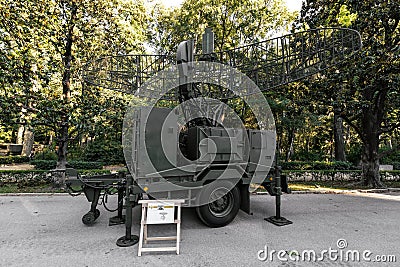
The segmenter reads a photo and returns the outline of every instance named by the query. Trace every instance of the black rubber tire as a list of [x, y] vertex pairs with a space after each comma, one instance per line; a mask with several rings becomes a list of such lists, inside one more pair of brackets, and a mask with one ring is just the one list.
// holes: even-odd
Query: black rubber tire
[[94, 212], [89, 211], [89, 212], [85, 214], [82, 218], [82, 220], [83, 224], [88, 225], [92, 225], [94, 224], [96, 219], [95, 214]]
[[199, 218], [206, 226], [214, 228], [218, 227], [222, 227], [228, 224], [233, 221], [237, 214], [239, 210], [241, 201], [239, 189], [235, 186], [232, 188], [232, 184], [227, 181], [223, 181], [209, 187], [202, 192], [203, 197], [211, 197], [211, 194], [217, 190], [219, 190], [222, 192], [227, 192], [224, 196], [217, 200], [212, 203], [207, 204], [202, 206], [196, 207], [196, 212]]

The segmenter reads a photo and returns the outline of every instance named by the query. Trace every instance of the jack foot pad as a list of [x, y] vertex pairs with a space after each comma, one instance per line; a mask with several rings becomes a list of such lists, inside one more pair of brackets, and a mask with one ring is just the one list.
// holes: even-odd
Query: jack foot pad
[[265, 218], [263, 219], [277, 226], [282, 226], [292, 224], [293, 222], [283, 217], [279, 217], [279, 218], [275, 216], [270, 216], [272, 217]]
[[130, 239], [125, 236], [122, 237], [117, 240], [116, 245], [120, 247], [127, 247], [135, 245], [139, 241], [139, 237], [135, 235], [131, 235], [131, 237]]
[[109, 218], [109, 226], [124, 224], [125, 222], [125, 215], [121, 216], [123, 217], [119, 217], [117, 216]]

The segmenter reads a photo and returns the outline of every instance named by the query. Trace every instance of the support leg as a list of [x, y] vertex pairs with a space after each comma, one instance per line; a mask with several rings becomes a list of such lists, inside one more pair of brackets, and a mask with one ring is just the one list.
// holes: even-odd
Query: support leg
[[122, 185], [118, 188], [118, 208], [117, 212], [118, 212], [117, 216], [111, 217], [109, 220], [109, 226], [117, 225], [126, 223], [125, 222], [125, 216], [122, 214], [123, 210], [123, 206], [124, 190], [125, 192], [124, 186], [123, 188]]
[[282, 193], [281, 182], [281, 177], [280, 170], [278, 166], [276, 166], [275, 169], [276, 192], [275, 201], [276, 199], [276, 215], [263, 219], [273, 224], [278, 226], [282, 226], [290, 224], [292, 224], [292, 221], [285, 219], [287, 218], [281, 217], [281, 197]]
[[139, 242], [139, 238], [137, 235], [133, 235], [131, 234], [132, 222], [132, 213], [133, 205], [131, 204], [135, 203], [135, 200], [130, 198], [135, 196], [131, 193], [131, 188], [130, 188], [133, 183], [133, 178], [130, 176], [127, 177], [126, 192], [125, 200], [126, 206], [126, 216], [125, 220], [126, 232], [125, 236], [122, 237], [117, 240], [116, 245], [122, 247], [128, 247], [134, 245]]

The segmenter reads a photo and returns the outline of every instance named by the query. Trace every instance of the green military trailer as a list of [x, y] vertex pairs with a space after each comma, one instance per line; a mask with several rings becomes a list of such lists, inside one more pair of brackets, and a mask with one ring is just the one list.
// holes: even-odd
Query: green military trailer
[[[226, 225], [233, 220], [240, 209], [250, 214], [250, 184], [254, 176], [258, 176], [261, 183], [273, 196], [276, 192], [275, 177], [275, 170], [270, 168], [273, 163], [275, 147], [275, 135], [273, 131], [238, 128], [227, 128], [215, 126], [192, 126], [182, 130], [174, 110], [166, 108], [157, 108], [141, 107], [134, 110], [135, 128], [131, 129], [132, 136], [125, 137], [124, 147], [129, 169], [134, 175], [135, 182], [152, 198], [161, 199], [186, 199], [184, 206], [195, 207], [198, 215], [202, 222], [211, 227], [218, 227]], [[282, 179], [283, 183], [283, 192], [289, 192], [286, 179]]]
[[[131, 234], [132, 218], [132, 208], [144, 197], [160, 199], [185, 199], [184, 206], [195, 208], [198, 216], [203, 223], [211, 227], [220, 227], [229, 224], [236, 216], [240, 209], [250, 214], [250, 194], [261, 185], [270, 195], [275, 196], [276, 214], [266, 220], [279, 226], [292, 223], [280, 216], [281, 192], [290, 193], [286, 177], [282, 175], [278, 163], [274, 118], [263, 93], [268, 90], [315, 74], [341, 62], [359, 51], [362, 47], [360, 35], [357, 31], [339, 28], [327, 28], [295, 33], [222, 52], [213, 52], [213, 34], [208, 28], [203, 36], [203, 54], [194, 54], [194, 41], [183, 41], [178, 47], [176, 57], [165, 55], [133, 55], [104, 57], [87, 64], [83, 74], [86, 86], [100, 87], [133, 95], [142, 100], [143, 105], [132, 104], [127, 108], [123, 130], [123, 148], [129, 173], [121, 173], [88, 177], [81, 176], [74, 170], [67, 170], [66, 186], [70, 190], [79, 186], [91, 204], [91, 210], [81, 218], [84, 224], [93, 224], [101, 213], [96, 209], [100, 199], [104, 201], [109, 194], [118, 193], [117, 216], [110, 218], [110, 225], [125, 223], [127, 233], [116, 242], [120, 246], [129, 246], [137, 243], [137, 237]], [[250, 115], [252, 122], [245, 122]]]

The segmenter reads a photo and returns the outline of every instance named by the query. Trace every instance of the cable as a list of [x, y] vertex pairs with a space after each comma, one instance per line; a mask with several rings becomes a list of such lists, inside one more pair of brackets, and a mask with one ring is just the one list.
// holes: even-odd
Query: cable
[[107, 211], [112, 212], [114, 212], [118, 210], [119, 205], [123, 202], [123, 197], [118, 203], [118, 204], [117, 208], [113, 210], [113, 209], [108, 208], [106, 204], [106, 201], [108, 197], [108, 195], [113, 195], [116, 193], [110, 193], [108, 188], [107, 188], [104, 193], [102, 198], [102, 202], [101, 203]]

